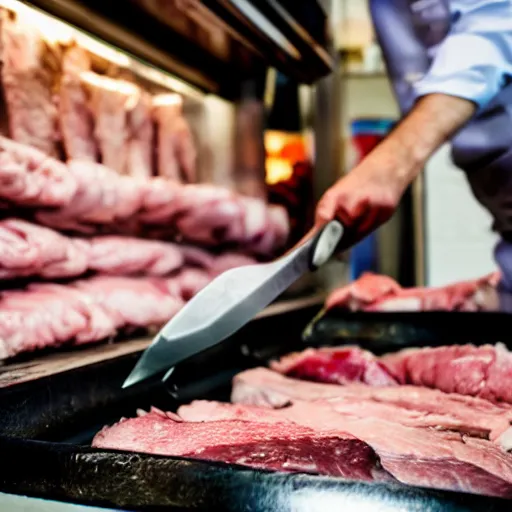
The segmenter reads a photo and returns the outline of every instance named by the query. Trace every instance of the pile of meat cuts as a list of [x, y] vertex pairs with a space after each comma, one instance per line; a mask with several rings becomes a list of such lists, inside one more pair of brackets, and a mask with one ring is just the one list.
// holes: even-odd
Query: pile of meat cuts
[[501, 277], [499, 272], [495, 272], [479, 279], [455, 283], [447, 286], [435, 288], [423, 288], [419, 287], [403, 288], [390, 277], [371, 273], [365, 273], [357, 280], [332, 292], [325, 302], [326, 309], [347, 309], [353, 311], [479, 311], [492, 310], [497, 307], [497, 296], [496, 291]]
[[0, 56], [2, 63], [1, 77], [2, 93], [7, 113], [7, 126], [3, 128], [3, 133], [16, 141], [37, 149], [51, 157], [101, 163], [120, 174], [141, 177], [156, 175], [188, 183], [196, 181], [196, 167], [197, 155], [193, 133], [184, 115], [182, 98], [176, 94], [148, 90], [141, 86], [136, 76], [90, 53], [72, 40], [55, 41], [55, 34], [45, 33], [45, 26], [39, 27], [3, 7], [0, 11]]
[[267, 368], [261, 367], [242, 372], [234, 378], [231, 403], [199, 401], [180, 407], [176, 414], [152, 408], [149, 412], [139, 410], [133, 419], [122, 418], [119, 422], [100, 431], [93, 440], [94, 447], [212, 460], [271, 470], [327, 475], [371, 482], [399, 482], [410, 485], [507, 498], [512, 498], [512, 393], [510, 385], [512, 377], [512, 355], [504, 345], [476, 347], [470, 345], [406, 350], [379, 357], [355, 347], [311, 349], [288, 355]]
[[38, 349], [108, 340], [141, 329], [151, 330], [168, 321], [192, 297], [222, 271], [278, 255], [285, 247], [290, 228], [286, 210], [214, 185], [198, 183], [195, 139], [186, 117], [188, 104], [179, 95], [139, 80], [134, 74], [88, 52], [75, 41], [57, 41], [9, 10], [0, 7], [0, 122], [0, 279], [3, 285], [0, 294], [0, 360]]

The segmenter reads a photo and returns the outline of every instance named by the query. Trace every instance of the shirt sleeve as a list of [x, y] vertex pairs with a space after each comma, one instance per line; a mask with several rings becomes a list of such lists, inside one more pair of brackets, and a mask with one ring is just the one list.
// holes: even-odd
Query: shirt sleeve
[[512, 77], [512, 0], [462, 0], [458, 2], [452, 2], [452, 15], [457, 18], [447, 36], [438, 47], [432, 64], [427, 74], [414, 85], [416, 99], [427, 94], [440, 93], [461, 97], [474, 102], [481, 108], [491, 100]]

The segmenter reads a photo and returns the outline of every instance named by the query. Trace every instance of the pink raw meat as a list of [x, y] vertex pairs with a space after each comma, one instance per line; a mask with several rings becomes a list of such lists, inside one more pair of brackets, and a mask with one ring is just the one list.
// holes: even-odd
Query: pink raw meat
[[80, 74], [82, 82], [89, 94], [89, 106], [94, 119], [94, 135], [100, 150], [101, 163], [120, 174], [128, 174], [128, 166], [130, 130], [128, 125], [127, 112], [136, 105], [140, 92], [136, 85], [126, 81], [114, 79], [88, 71]]
[[477, 396], [495, 402], [501, 402], [512, 403], [512, 391], [508, 383], [512, 377], [512, 355], [502, 343], [495, 346], [487, 345], [477, 347], [470, 345], [417, 349], [408, 349], [392, 354], [386, 355], [381, 358], [382, 363], [392, 371], [399, 378], [400, 382], [429, 387], [439, 389], [446, 392], [454, 392], [471, 396]]
[[160, 276], [165, 276], [180, 268], [184, 265], [184, 258], [180, 247], [176, 244], [118, 236], [98, 236], [90, 240], [89, 260], [88, 264], [90, 269], [106, 274], [128, 275], [141, 274]]
[[98, 148], [94, 136], [94, 121], [88, 103], [88, 98], [80, 76], [82, 72], [89, 71], [91, 67], [90, 58], [86, 50], [74, 44], [65, 51], [62, 64], [63, 68], [59, 91], [59, 115], [60, 127], [67, 159], [75, 159], [96, 162], [98, 158]]
[[0, 137], [0, 197], [21, 205], [36, 206], [62, 206], [68, 204], [76, 194], [77, 184], [74, 177], [70, 174], [66, 165], [55, 159], [47, 157], [43, 152], [29, 146], [17, 143], [4, 137]]
[[355, 382], [365, 383], [374, 386], [397, 386], [397, 380], [391, 371], [371, 353], [356, 347], [336, 347], [334, 348], [307, 349], [299, 353], [293, 353], [285, 356], [278, 361], [271, 363], [271, 368], [280, 373], [294, 377], [321, 382], [344, 384]]
[[244, 199], [230, 191], [213, 185], [183, 185], [160, 178], [148, 178], [133, 176], [122, 176], [101, 164], [80, 160], [71, 160], [65, 165], [32, 148], [14, 143], [8, 139], [0, 138], [0, 197], [22, 206], [61, 206], [52, 210], [36, 210], [35, 217], [41, 224], [60, 230], [94, 234], [100, 230], [130, 234], [157, 229], [163, 230], [163, 236], [179, 236], [186, 241], [199, 243], [206, 246], [233, 245], [251, 253], [268, 256], [281, 248], [286, 239], [286, 212], [279, 208], [270, 207], [261, 201], [254, 199]]
[[153, 97], [153, 116], [157, 129], [157, 170], [159, 175], [179, 182], [195, 183], [196, 179], [196, 162], [197, 156], [191, 131], [182, 111], [182, 98], [176, 94], [161, 94]]
[[158, 279], [142, 278], [132, 278], [100, 276], [77, 282], [76, 287], [102, 306], [113, 321], [116, 328], [128, 326], [149, 327], [162, 325], [175, 315], [183, 305], [182, 297], [175, 297], [169, 294], [164, 282]]
[[369, 481], [387, 481], [391, 478], [379, 468], [377, 459], [369, 447], [352, 436], [337, 432], [320, 432], [289, 422], [250, 422], [234, 420], [200, 423], [183, 421], [174, 414], [153, 409], [149, 412], [133, 419], [123, 419], [118, 423], [99, 432], [93, 440], [93, 447], [144, 452], [164, 455], [183, 456], [199, 459], [224, 461], [252, 467], [293, 472], [317, 473]]
[[4, 359], [21, 353], [52, 346], [58, 346], [75, 338], [93, 341], [104, 339], [115, 334], [115, 326], [100, 305], [90, 301], [86, 295], [70, 287], [59, 285], [42, 284], [30, 286], [26, 291], [3, 292], [0, 302], [0, 357]]
[[509, 431], [512, 418], [512, 407], [493, 404], [487, 400], [415, 386], [406, 385], [391, 387], [374, 387], [363, 384], [350, 384], [343, 386], [302, 381], [281, 375], [265, 368], [256, 368], [240, 373], [235, 377], [232, 394], [232, 402], [268, 407], [278, 408], [300, 401], [314, 402], [323, 401], [329, 402], [334, 409], [345, 414], [358, 417], [377, 417], [394, 421], [407, 426], [453, 431], [495, 441], [507, 451], [511, 446], [502, 446], [500, 436]]
[[4, 278], [37, 275], [48, 278], [77, 276], [87, 271], [89, 258], [88, 249], [88, 243], [80, 240], [71, 240], [49, 229], [16, 219], [8, 219], [0, 222], [0, 277]]
[[1, 53], [2, 69], [1, 74], [7, 109], [9, 125], [9, 133], [13, 140], [33, 147], [50, 156], [57, 156], [58, 131], [57, 126], [58, 112], [53, 96], [53, 89], [56, 70], [52, 70], [47, 61], [43, 57], [45, 52], [51, 52], [52, 48], [44, 41], [36, 27], [17, 20], [13, 14], [2, 8], [0, 33], [1, 39]]
[[458, 345], [433, 348], [412, 348], [389, 354], [379, 358], [356, 347], [343, 347], [312, 349], [286, 356], [280, 361], [271, 365], [273, 369], [284, 374], [301, 378], [323, 382], [344, 384], [352, 382], [362, 382], [376, 386], [403, 384], [409, 384], [439, 389], [446, 392], [454, 392], [462, 395], [477, 396], [495, 402], [512, 403], [512, 392], [507, 383], [512, 377], [512, 355], [503, 344], [478, 346], [470, 345]]
[[131, 107], [127, 112], [127, 121], [129, 134], [128, 147], [127, 175], [150, 178], [153, 173], [153, 124], [151, 114], [152, 107], [150, 95], [140, 89]]
[[500, 273], [493, 273], [476, 280], [466, 281], [438, 288], [415, 288], [403, 289], [397, 283], [387, 276], [381, 276], [366, 272], [361, 278], [350, 284], [334, 291], [326, 300], [326, 309], [343, 308], [353, 310], [376, 311], [475, 311], [484, 310], [494, 302], [494, 298], [488, 291], [496, 288], [500, 278]]
[[367, 272], [362, 275], [359, 279], [350, 284], [333, 291], [327, 299], [325, 304], [327, 309], [338, 308], [346, 308], [352, 310], [357, 310], [364, 309], [369, 305], [386, 298], [395, 296], [397, 292], [401, 290], [401, 286], [389, 277], [382, 275], [377, 275]]

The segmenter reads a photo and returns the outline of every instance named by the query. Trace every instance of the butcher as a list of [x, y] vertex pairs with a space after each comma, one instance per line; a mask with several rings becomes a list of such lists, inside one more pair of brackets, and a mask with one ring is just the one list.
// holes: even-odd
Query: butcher
[[445, 143], [450, 140], [454, 164], [465, 173], [475, 197], [493, 216], [493, 230], [500, 234], [500, 239], [495, 249], [495, 258], [502, 274], [502, 286], [512, 291], [512, 0], [368, 0], [375, 31], [402, 114], [401, 120], [383, 142], [379, 145], [350, 172], [328, 190], [318, 204], [316, 218], [317, 225], [337, 218], [350, 230], [353, 241], [364, 237], [389, 219], [395, 210], [405, 190], [422, 171], [429, 157]]

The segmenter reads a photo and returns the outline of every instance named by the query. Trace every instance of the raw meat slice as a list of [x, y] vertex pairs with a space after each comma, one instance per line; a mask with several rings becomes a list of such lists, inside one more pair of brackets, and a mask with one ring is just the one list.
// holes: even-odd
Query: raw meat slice
[[97, 342], [113, 336], [121, 329], [132, 326], [141, 327], [159, 326], [169, 320], [184, 304], [182, 298], [172, 293], [171, 283], [174, 278], [130, 278], [100, 276], [86, 280], [78, 281], [68, 285], [44, 284], [34, 284], [21, 291], [4, 291], [0, 297], [0, 359], [5, 359], [21, 353], [48, 347], [56, 347], [67, 342], [78, 344]]
[[476, 280], [461, 282], [438, 288], [415, 288], [403, 289], [389, 277], [366, 273], [356, 281], [331, 293], [326, 302], [326, 309], [343, 308], [351, 310], [376, 311], [477, 311], [491, 309], [496, 305], [496, 296], [495, 289], [500, 279], [500, 274], [496, 272]]
[[91, 64], [88, 52], [74, 43], [65, 52], [62, 65], [63, 68], [59, 91], [59, 115], [60, 127], [67, 159], [75, 159], [96, 162], [98, 158], [98, 148], [94, 136], [94, 122], [88, 102], [86, 91], [82, 84], [81, 73], [90, 71]]
[[70, 174], [66, 165], [55, 159], [47, 157], [43, 152], [29, 146], [17, 143], [4, 137], [0, 137], [0, 196], [17, 204], [28, 206], [62, 206], [68, 204], [74, 197], [77, 191], [77, 184], [74, 176]]
[[114, 276], [99, 276], [90, 279], [76, 282], [76, 287], [83, 292], [91, 299], [101, 305], [113, 322], [116, 329], [128, 326], [145, 327], [159, 326], [164, 324], [178, 312], [183, 305], [183, 299], [170, 295], [165, 283], [156, 279], [144, 278], [129, 278]]
[[[317, 473], [361, 479], [372, 480], [389, 480], [389, 473], [404, 484], [511, 498], [512, 494], [512, 458], [488, 441], [470, 438], [451, 433], [406, 427], [396, 423], [379, 419], [350, 417], [333, 409], [329, 403], [313, 403], [299, 402], [281, 410], [268, 410], [249, 406], [199, 402], [180, 408], [178, 417], [155, 410], [133, 419], [125, 419], [111, 427], [107, 427], [97, 434], [93, 442], [93, 447], [138, 451], [168, 455], [177, 455], [249, 465], [263, 468]], [[368, 450], [368, 446], [372, 447], [381, 459], [379, 465]], [[332, 444], [324, 442], [332, 438], [344, 441]], [[289, 456], [300, 456], [300, 463]], [[307, 436], [309, 443], [298, 442]], [[380, 463], [388, 473], [380, 472]], [[325, 450], [326, 445], [330, 446], [331, 452]], [[260, 444], [262, 436], [267, 443]]]
[[209, 422], [205, 424], [184, 421], [172, 413], [167, 414], [153, 408], [150, 412], [136, 418], [125, 419], [110, 427], [106, 427], [96, 435], [92, 447], [152, 453], [161, 455], [182, 456], [206, 460], [214, 460], [270, 470], [324, 474], [366, 481], [392, 480], [380, 467], [377, 458], [369, 447], [352, 436], [335, 432], [320, 432], [289, 422], [250, 422], [234, 420]]
[[136, 176], [150, 178], [153, 173], [153, 128], [152, 115], [151, 111], [152, 107], [151, 96], [143, 91], [138, 89], [138, 94], [135, 99], [132, 108], [127, 111], [127, 122], [129, 131], [127, 173], [132, 176]]
[[184, 300], [189, 300], [208, 284], [211, 281], [212, 277], [207, 271], [193, 268], [189, 268], [183, 270], [177, 278], [177, 286], [179, 287], [180, 293]]
[[16, 141], [34, 147], [47, 155], [54, 156], [58, 154], [57, 149], [58, 133], [57, 124], [58, 113], [53, 97], [53, 91], [57, 70], [53, 70], [45, 58], [45, 52], [51, 52], [52, 48], [43, 39], [37, 27], [27, 22], [21, 22], [9, 11], [1, 9], [1, 53], [2, 69], [1, 74], [7, 109], [10, 136]]
[[[238, 405], [230, 419], [246, 417], [252, 422], [268, 422], [269, 415], [273, 424], [276, 418], [281, 418], [312, 429], [318, 432], [341, 432], [350, 434], [371, 446], [379, 456], [382, 465], [390, 474], [403, 483], [411, 485], [510, 498], [512, 494], [512, 457], [503, 451], [494, 443], [481, 439], [476, 439], [453, 433], [409, 427], [394, 421], [394, 416], [386, 420], [377, 418], [348, 415], [336, 410], [329, 402], [312, 403], [299, 401], [286, 408], [271, 412], [258, 411], [253, 408], [246, 410]], [[205, 414], [201, 419], [200, 412], [182, 409], [179, 412], [190, 418], [193, 414], [194, 420], [207, 419]], [[220, 415], [224, 421], [229, 421], [229, 412], [224, 409]], [[208, 406], [209, 417], [217, 417]]]
[[494, 346], [488, 345], [477, 347], [470, 345], [458, 345], [433, 348], [412, 348], [389, 354], [379, 358], [356, 347], [347, 347], [308, 349], [302, 352], [286, 356], [279, 362], [271, 364], [275, 370], [288, 375], [324, 382], [344, 384], [348, 382], [364, 382], [371, 385], [409, 384], [439, 389], [448, 393], [456, 392], [462, 395], [477, 396], [495, 402], [512, 403], [512, 392], [507, 384], [508, 380], [512, 378], [512, 355], [502, 343]]
[[130, 130], [128, 125], [127, 112], [135, 107], [140, 96], [140, 90], [135, 84], [122, 80], [114, 79], [88, 71], [81, 73], [80, 77], [90, 96], [90, 106], [94, 119], [94, 134], [100, 149], [101, 163], [120, 174], [128, 174], [128, 167]]
[[37, 210], [34, 217], [42, 224], [60, 230], [94, 234], [100, 230], [130, 234], [161, 228], [166, 238], [179, 235], [185, 240], [210, 246], [221, 245], [235, 245], [251, 253], [269, 256], [285, 242], [285, 224], [286, 212], [278, 207], [270, 207], [256, 200], [248, 201], [228, 190], [211, 185], [183, 185], [160, 178], [146, 178], [134, 176], [121, 176], [103, 165], [82, 160], [70, 160], [66, 165], [31, 148], [0, 137], [0, 197], [22, 206], [61, 206], [53, 210]]
[[90, 341], [95, 341], [107, 338], [115, 334], [115, 327], [112, 321], [101, 307], [93, 301], [89, 301], [87, 296], [71, 287], [59, 285], [32, 285], [25, 291], [9, 291], [3, 292], [0, 301], [0, 358], [5, 359], [24, 352], [28, 352], [47, 347], [56, 347], [64, 343], [78, 338]]
[[[283, 376], [265, 368], [255, 368], [238, 374], [234, 379], [231, 400], [235, 403], [277, 408], [281, 408], [293, 403], [303, 401], [312, 402], [325, 401], [330, 403], [332, 407], [343, 413], [359, 417], [378, 417], [395, 421], [405, 426], [455, 431], [464, 434], [469, 434], [499, 442], [499, 437], [509, 430], [512, 419], [512, 407], [495, 405], [486, 400], [414, 386], [385, 387], [379, 388], [358, 384], [343, 386], [302, 381]], [[508, 450], [510, 445], [502, 447]]]
[[371, 353], [356, 347], [336, 347], [332, 348], [307, 349], [302, 352], [290, 354], [271, 364], [271, 368], [280, 373], [294, 377], [322, 382], [344, 384], [355, 382], [365, 383], [374, 386], [391, 386], [399, 384], [392, 372]]
[[184, 258], [179, 245], [169, 243], [117, 236], [98, 236], [91, 239], [90, 244], [88, 265], [90, 269], [105, 274], [128, 275], [141, 274], [159, 276], [165, 276], [181, 268], [184, 264]]
[[4, 279], [29, 276], [38, 276], [46, 278], [60, 278], [78, 276], [90, 270], [104, 275], [132, 275], [169, 276], [178, 270], [182, 270], [176, 280], [181, 296], [187, 299], [194, 295], [215, 276], [227, 269], [255, 262], [252, 258], [235, 253], [226, 253], [219, 255], [214, 255], [198, 248], [183, 247], [173, 243], [122, 236], [99, 236], [88, 238], [76, 238], [68, 237], [50, 229], [18, 219], [7, 219], [0, 222], [0, 279]]
[[140, 209], [143, 201], [143, 188], [144, 182], [132, 177], [119, 176], [103, 165], [79, 160], [70, 160], [68, 164], [68, 171], [72, 176], [76, 184], [76, 192], [68, 204], [55, 211], [37, 211], [36, 216], [37, 220], [45, 225], [63, 230], [72, 230], [82, 232], [94, 232], [93, 224], [114, 224], [119, 220], [125, 220], [135, 216]]
[[160, 94], [153, 97], [153, 115], [157, 128], [157, 169], [160, 176], [181, 182], [194, 183], [196, 179], [196, 162], [197, 156], [191, 131], [182, 111], [182, 98], [177, 94]]
[[512, 403], [512, 390], [509, 384], [512, 377], [512, 355], [502, 343], [495, 346], [487, 345], [477, 347], [470, 345], [417, 349], [408, 349], [392, 354], [385, 355], [381, 359], [382, 363], [392, 371], [399, 378], [400, 382], [439, 389], [446, 392], [454, 392], [471, 396], [477, 396], [495, 402], [501, 402]]
[[0, 278], [7, 278], [37, 275], [48, 278], [77, 276], [85, 272], [89, 264], [89, 246], [87, 242], [80, 240], [71, 240], [49, 229], [16, 219], [8, 219], [0, 222]]
[[363, 274], [359, 279], [350, 284], [335, 290], [330, 294], [326, 301], [326, 308], [329, 309], [336, 307], [354, 310], [365, 309], [365, 307], [376, 302], [376, 301], [390, 296], [394, 296], [401, 288], [399, 284], [389, 277], [382, 275], [377, 275], [368, 272]]

